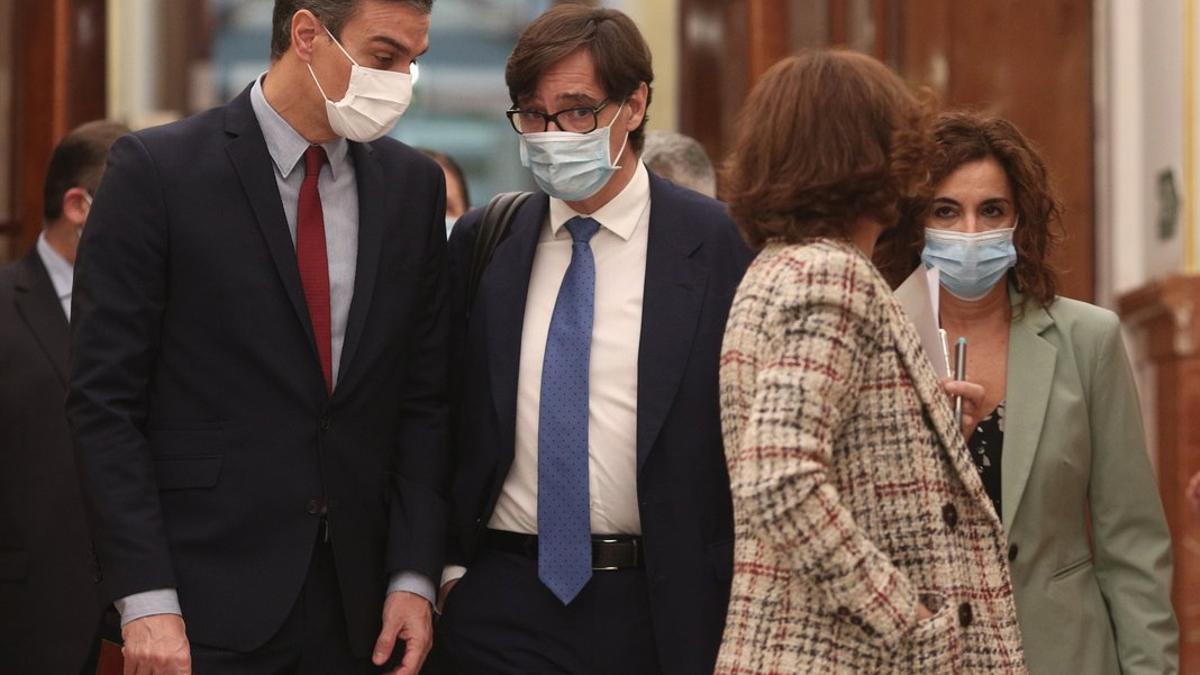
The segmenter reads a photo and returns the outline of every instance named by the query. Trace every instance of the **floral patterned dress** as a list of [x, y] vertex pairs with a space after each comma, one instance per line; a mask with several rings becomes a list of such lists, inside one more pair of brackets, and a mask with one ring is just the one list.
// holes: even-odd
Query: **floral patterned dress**
[[1005, 423], [1005, 401], [1001, 401], [993, 411], [978, 423], [968, 442], [971, 455], [979, 471], [984, 487], [994, 506], [997, 515], [1002, 517], [1001, 502], [1001, 460]]

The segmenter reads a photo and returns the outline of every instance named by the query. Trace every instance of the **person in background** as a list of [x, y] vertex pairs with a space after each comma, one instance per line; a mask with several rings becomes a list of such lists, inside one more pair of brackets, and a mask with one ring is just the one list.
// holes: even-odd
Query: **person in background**
[[437, 162], [444, 172], [447, 192], [445, 221], [447, 238], [449, 237], [454, 225], [470, 208], [471, 204], [467, 180], [465, 174], [457, 161], [447, 154], [434, 150], [422, 148], [422, 152]]
[[444, 563], [447, 333], [443, 172], [427, 157], [387, 136], [412, 99], [410, 67], [427, 49], [432, 0], [275, 0], [269, 69], [228, 104], [175, 123], [127, 135], [115, 144], [80, 246], [74, 294], [72, 360], [67, 411], [89, 500], [105, 595], [121, 612], [126, 673], [375, 673], [388, 661], [389, 672], [416, 675], [431, 643], [434, 582]]
[[94, 558], [63, 401], [66, 396], [69, 325], [76, 249], [112, 144], [129, 129], [113, 121], [94, 121], [75, 128], [62, 139], [51, 156], [44, 183], [44, 227], [33, 249], [21, 260], [0, 269], [0, 566], [0, 672], [46, 675], [95, 672], [104, 603], [98, 591]]
[[[886, 66], [859, 52], [809, 51], [775, 64], [756, 85], [743, 108], [726, 179], [731, 214], [759, 254], [738, 290], [728, 321], [721, 361], [721, 403], [736, 528], [735, 574], [717, 673], [1020, 673], [1025, 671], [1001, 527], [966, 450], [962, 434], [913, 326], [869, 257], [882, 232], [896, 228], [903, 204], [919, 197], [927, 171], [929, 145], [925, 108]], [[960, 382], [944, 385], [949, 392], [981, 396], [979, 386]]]
[[453, 670], [464, 673], [661, 673], [696, 675], [712, 673], [724, 619], [732, 566], [732, 514], [721, 442], [717, 373], [721, 337], [730, 299], [751, 256], [720, 203], [652, 175], [639, 159], [654, 75], [649, 49], [631, 18], [615, 10], [561, 3], [525, 28], [506, 66], [513, 128], [520, 136], [522, 157], [540, 188], [519, 209], [485, 272], [472, 308], [465, 305], [465, 285], [480, 224], [480, 210], [463, 217], [450, 240], [455, 356], [455, 427], [451, 533], [438, 638]]
[[901, 279], [921, 261], [941, 271], [940, 319], [952, 342], [962, 335], [968, 342], [967, 377], [985, 388], [982, 420], [969, 432], [970, 455], [1007, 533], [1007, 549], [1027, 663], [1033, 673], [1060, 673], [1065, 665], [1088, 674], [1175, 673], [1178, 668], [1178, 628], [1170, 597], [1172, 564], [1170, 536], [1145, 445], [1140, 409], [1118, 317], [1111, 311], [1056, 295], [1057, 277], [1049, 262], [1061, 228], [1060, 213], [1043, 159], [1025, 136], [1008, 120], [982, 114], [954, 111], [936, 119], [932, 201], [920, 208], [924, 227], [897, 274]]
[[714, 198], [716, 197], [716, 173], [707, 153], [700, 143], [691, 137], [675, 132], [654, 130], [647, 132], [645, 146], [642, 159], [651, 172], [676, 184]]

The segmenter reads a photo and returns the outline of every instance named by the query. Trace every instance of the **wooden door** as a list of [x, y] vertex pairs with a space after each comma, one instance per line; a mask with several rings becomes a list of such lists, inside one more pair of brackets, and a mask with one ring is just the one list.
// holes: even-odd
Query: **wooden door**
[[752, 84], [770, 64], [802, 47], [838, 44], [866, 51], [886, 62], [914, 84], [932, 87], [946, 107], [965, 106], [996, 113], [1014, 121], [1043, 151], [1065, 207], [1066, 239], [1055, 260], [1061, 272], [1060, 294], [1089, 301], [1094, 297], [1095, 271], [1092, 69], [1092, 0], [906, 0], [680, 0], [681, 87], [680, 130], [701, 140], [717, 162], [723, 158], [730, 142], [738, 108]]

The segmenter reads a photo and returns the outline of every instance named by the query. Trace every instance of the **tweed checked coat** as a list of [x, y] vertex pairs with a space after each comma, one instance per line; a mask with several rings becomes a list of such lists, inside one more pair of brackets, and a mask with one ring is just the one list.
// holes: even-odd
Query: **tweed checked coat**
[[[735, 515], [735, 570], [717, 673], [1025, 673], [1003, 532], [912, 325], [871, 262], [849, 243], [822, 239], [803, 245], [769, 244], [750, 267], [737, 293], [726, 330], [720, 374], [723, 424]], [[918, 601], [936, 614], [917, 623]]]

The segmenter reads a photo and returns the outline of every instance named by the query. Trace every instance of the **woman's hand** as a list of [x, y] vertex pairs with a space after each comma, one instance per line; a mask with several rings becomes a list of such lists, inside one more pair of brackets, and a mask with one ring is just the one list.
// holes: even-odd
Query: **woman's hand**
[[962, 396], [963, 400], [962, 434], [965, 439], [969, 439], [979, 421], [978, 414], [982, 407], [985, 394], [985, 390], [982, 385], [967, 381], [958, 381], [947, 379], [940, 379], [940, 383], [943, 389], [950, 398], [952, 406], [955, 397]]

